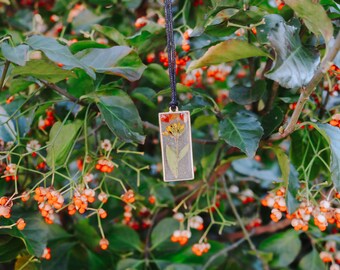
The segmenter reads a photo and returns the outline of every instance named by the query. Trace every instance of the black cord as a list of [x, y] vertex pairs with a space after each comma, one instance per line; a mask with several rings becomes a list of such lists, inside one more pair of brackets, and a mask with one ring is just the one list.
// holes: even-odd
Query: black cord
[[171, 96], [171, 100], [169, 104], [170, 107], [172, 111], [175, 111], [178, 105], [177, 97], [176, 84], [176, 64], [175, 47], [173, 33], [173, 28], [172, 7], [172, 0], [166, 0], [164, 1], [165, 7], [165, 18], [166, 24], [167, 46], [168, 58], [169, 74], [170, 80]]

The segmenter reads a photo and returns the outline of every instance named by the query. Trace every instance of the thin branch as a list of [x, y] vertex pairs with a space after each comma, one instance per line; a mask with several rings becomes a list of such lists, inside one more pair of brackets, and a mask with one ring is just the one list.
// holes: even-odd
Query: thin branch
[[0, 91], [2, 91], [4, 86], [5, 79], [7, 74], [10, 63], [10, 61], [6, 60], [5, 63], [3, 71], [1, 78], [0, 85]]
[[334, 59], [340, 48], [340, 33], [338, 33], [333, 46], [329, 49], [318, 69], [311, 80], [306, 86], [301, 89], [301, 93], [295, 109], [291, 118], [287, 126], [284, 131], [281, 135], [282, 138], [286, 137], [292, 133], [295, 129], [297, 123], [305, 104], [309, 97], [330, 67], [330, 65]]
[[265, 107], [261, 113], [263, 115], [271, 111], [276, 97], [278, 93], [279, 87], [279, 83], [275, 81], [274, 81], [272, 85], [271, 91], [270, 91], [268, 99], [265, 105]]

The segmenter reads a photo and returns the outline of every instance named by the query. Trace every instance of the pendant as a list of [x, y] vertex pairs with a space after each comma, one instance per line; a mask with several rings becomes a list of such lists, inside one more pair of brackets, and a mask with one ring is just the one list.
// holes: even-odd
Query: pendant
[[159, 118], [160, 136], [162, 156], [163, 172], [163, 178], [165, 182], [173, 181], [190, 180], [194, 179], [194, 172], [192, 150], [190, 115], [189, 111], [180, 111], [176, 110], [175, 112], [171, 111], [164, 113], [159, 113]]

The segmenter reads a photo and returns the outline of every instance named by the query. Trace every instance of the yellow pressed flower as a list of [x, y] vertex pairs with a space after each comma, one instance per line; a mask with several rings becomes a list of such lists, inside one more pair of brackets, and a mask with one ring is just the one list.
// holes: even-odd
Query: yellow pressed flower
[[184, 132], [185, 126], [186, 125], [179, 123], [181, 122], [177, 122], [167, 126], [166, 129], [165, 133], [164, 131], [163, 134], [164, 136], [168, 136], [169, 135], [177, 138]]

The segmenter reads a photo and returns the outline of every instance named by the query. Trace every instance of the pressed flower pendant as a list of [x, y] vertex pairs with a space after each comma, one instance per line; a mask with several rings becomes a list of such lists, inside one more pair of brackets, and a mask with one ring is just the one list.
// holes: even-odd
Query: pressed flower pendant
[[191, 129], [190, 120], [190, 115], [189, 111], [179, 111], [173, 112], [171, 111], [166, 113], [159, 113], [159, 121], [163, 169], [163, 178], [165, 182], [172, 181], [190, 180], [194, 179], [194, 175], [192, 151]]

